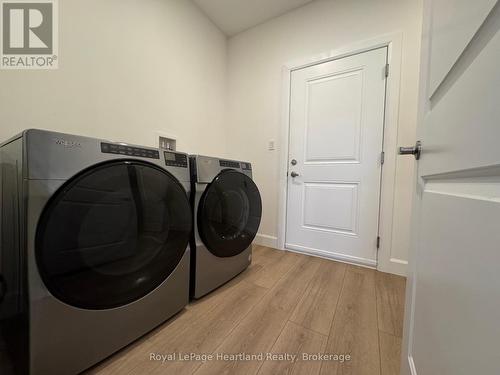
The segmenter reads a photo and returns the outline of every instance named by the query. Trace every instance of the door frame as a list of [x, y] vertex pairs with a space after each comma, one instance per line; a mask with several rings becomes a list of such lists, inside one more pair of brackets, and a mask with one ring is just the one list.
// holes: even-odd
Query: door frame
[[[420, 231], [420, 196], [423, 190], [421, 183], [418, 176], [419, 170], [418, 162], [414, 172], [412, 184], [415, 188], [413, 195], [411, 219], [411, 225], [410, 246], [408, 254], [408, 261], [406, 286], [405, 295], [405, 310], [403, 332], [401, 347], [400, 372], [401, 375], [416, 375], [417, 372], [412, 355], [412, 344], [413, 334], [414, 312], [416, 293], [415, 277], [416, 273], [416, 254], [418, 246], [418, 235]], [[429, 108], [428, 92], [429, 78], [430, 40], [431, 21], [432, 5], [430, 0], [424, 0], [422, 10], [422, 32], [420, 52], [419, 79], [417, 117], [416, 139], [422, 139], [423, 131], [423, 122], [426, 114]]]
[[[402, 275], [406, 275], [407, 261], [391, 257], [395, 182], [399, 112], [399, 98], [403, 36], [402, 32], [393, 32], [346, 46], [335, 50], [326, 52], [309, 58], [292, 61], [282, 66], [282, 105], [280, 143], [281, 147], [280, 158], [278, 214], [278, 224], [277, 247], [281, 250], [294, 251], [285, 248], [285, 240], [287, 205], [287, 179], [289, 148], [291, 75], [293, 71], [380, 48], [387, 47], [388, 53], [389, 74], [386, 85], [386, 104], [385, 104], [383, 145], [382, 150], [386, 153], [382, 171], [379, 216], [379, 235], [381, 239], [378, 254], [378, 260], [376, 264], [370, 261], [352, 262], [359, 265], [377, 269], [386, 272]], [[321, 253], [316, 255], [346, 262], [350, 261]]]

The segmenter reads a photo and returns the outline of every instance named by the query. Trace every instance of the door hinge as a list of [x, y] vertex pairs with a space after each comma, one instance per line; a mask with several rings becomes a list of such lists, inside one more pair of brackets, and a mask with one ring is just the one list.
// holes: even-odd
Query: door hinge
[[385, 66], [385, 77], [388, 77], [389, 75], [389, 66], [388, 62]]
[[381, 248], [380, 247], [380, 243], [381, 239], [379, 235], [378, 237], [377, 235], [376, 244], [377, 249]]
[[385, 153], [383, 150], [381, 153], [381, 164], [383, 165], [385, 161]]

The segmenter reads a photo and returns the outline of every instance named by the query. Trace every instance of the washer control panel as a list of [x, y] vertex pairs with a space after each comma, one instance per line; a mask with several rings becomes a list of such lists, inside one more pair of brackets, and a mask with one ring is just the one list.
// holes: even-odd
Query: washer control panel
[[187, 168], [188, 166], [188, 156], [185, 154], [168, 151], [164, 151], [164, 155], [165, 163], [168, 166]]
[[148, 158], [155, 159], [159, 159], [160, 155], [158, 150], [151, 150], [151, 149], [135, 147], [126, 145], [118, 144], [107, 143], [101, 142], [101, 152], [105, 153], [125, 155], [126, 156], [131, 156]]
[[250, 171], [252, 170], [251, 163], [242, 162], [241, 165], [242, 170], [250, 170]]

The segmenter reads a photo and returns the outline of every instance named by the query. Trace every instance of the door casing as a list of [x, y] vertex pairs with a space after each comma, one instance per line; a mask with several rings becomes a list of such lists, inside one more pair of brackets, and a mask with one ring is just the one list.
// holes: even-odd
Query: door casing
[[282, 250], [286, 250], [285, 245], [286, 218], [287, 208], [287, 178], [289, 150], [290, 106], [290, 94], [291, 72], [300, 69], [387, 46], [388, 54], [389, 74], [386, 85], [386, 104], [384, 122], [384, 132], [383, 149], [385, 153], [385, 157], [382, 174], [379, 223], [380, 247], [378, 253], [377, 270], [406, 276], [407, 260], [392, 258], [392, 235], [395, 182], [397, 141], [399, 108], [399, 97], [403, 36], [401, 32], [394, 32], [347, 46], [309, 58], [293, 61], [284, 65], [282, 69], [282, 106], [280, 144], [281, 145], [280, 162], [278, 216], [278, 226], [277, 247]]

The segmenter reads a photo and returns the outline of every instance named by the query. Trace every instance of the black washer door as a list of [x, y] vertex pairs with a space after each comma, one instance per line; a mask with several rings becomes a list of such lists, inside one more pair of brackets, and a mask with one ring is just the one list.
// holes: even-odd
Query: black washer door
[[257, 233], [260, 223], [262, 211], [262, 205], [259, 191], [252, 179], [240, 172], [233, 170], [224, 170], [208, 185], [201, 198], [198, 209], [198, 230], [202, 240], [210, 252], [219, 257], [229, 257], [237, 255], [249, 247]]
[[86, 309], [105, 309], [121, 306], [141, 298], [159, 286], [172, 272], [180, 261], [188, 244], [192, 223], [189, 202], [184, 188], [172, 175], [155, 165], [143, 162], [122, 160], [108, 162], [92, 167], [71, 179], [56, 192], [44, 209], [36, 232], [36, 257], [40, 274], [50, 292], [56, 297], [67, 304]]

